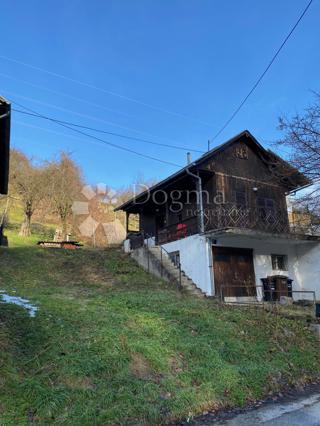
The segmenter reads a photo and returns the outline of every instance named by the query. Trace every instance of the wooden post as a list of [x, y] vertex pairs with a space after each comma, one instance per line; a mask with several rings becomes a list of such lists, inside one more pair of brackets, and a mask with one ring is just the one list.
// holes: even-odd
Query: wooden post
[[126, 236], [128, 236], [129, 228], [129, 217], [130, 213], [126, 211]]

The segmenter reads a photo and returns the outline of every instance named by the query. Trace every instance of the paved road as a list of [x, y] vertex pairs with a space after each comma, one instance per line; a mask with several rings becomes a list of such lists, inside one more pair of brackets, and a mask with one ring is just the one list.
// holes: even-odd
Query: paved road
[[259, 408], [255, 409], [228, 418], [216, 419], [208, 417], [196, 420], [193, 424], [197, 426], [254, 426], [262, 425], [271, 426], [320, 426], [320, 392], [306, 397], [302, 397], [284, 402], [267, 403]]

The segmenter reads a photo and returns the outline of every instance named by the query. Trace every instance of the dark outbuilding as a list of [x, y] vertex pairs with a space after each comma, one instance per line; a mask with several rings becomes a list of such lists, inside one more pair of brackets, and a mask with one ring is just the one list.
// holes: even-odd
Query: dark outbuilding
[[8, 192], [9, 161], [10, 151], [10, 134], [11, 112], [11, 105], [7, 100], [0, 96], [0, 194], [7, 194]]

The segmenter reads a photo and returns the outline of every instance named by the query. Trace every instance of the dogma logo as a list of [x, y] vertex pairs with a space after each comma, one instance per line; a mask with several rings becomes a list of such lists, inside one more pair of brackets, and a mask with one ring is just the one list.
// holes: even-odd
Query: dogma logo
[[102, 204], [115, 206], [117, 202], [116, 194], [117, 194], [115, 190], [107, 188], [105, 184], [100, 183], [95, 187], [89, 185], [83, 186], [81, 193], [86, 199], [86, 201], [74, 201], [72, 207], [73, 214], [77, 216], [86, 216], [85, 218], [78, 227], [80, 232], [83, 237], [94, 237], [98, 227], [102, 225], [109, 244], [116, 243], [125, 238], [125, 231], [124, 227], [118, 219], [116, 219], [110, 222], [102, 222], [96, 219], [94, 214], [91, 210], [90, 207], [95, 199], [99, 200]]

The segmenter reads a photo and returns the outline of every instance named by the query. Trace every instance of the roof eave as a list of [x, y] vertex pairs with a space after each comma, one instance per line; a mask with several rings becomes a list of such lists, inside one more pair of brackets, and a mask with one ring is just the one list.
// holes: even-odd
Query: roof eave
[[133, 202], [137, 201], [148, 193], [148, 191], [152, 191], [156, 189], [165, 184], [171, 180], [174, 179], [185, 172], [187, 168], [191, 169], [199, 165], [209, 157], [216, 151], [217, 151], [226, 145], [231, 143], [243, 136], [252, 137], [258, 145], [263, 149], [264, 149], [254, 137], [248, 130], [244, 130], [227, 141], [213, 148], [209, 151], [201, 156], [190, 165], [188, 165], [156, 184], [151, 187], [147, 190], [140, 194], [136, 198], [132, 198], [115, 209], [114, 211], [124, 210], [124, 212], [127, 208], [132, 206]]

